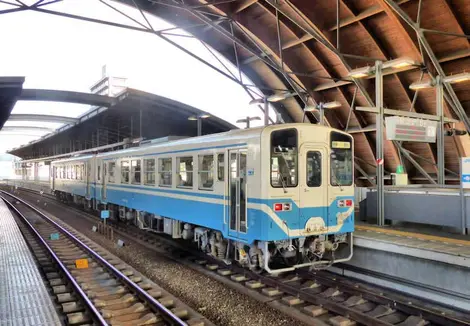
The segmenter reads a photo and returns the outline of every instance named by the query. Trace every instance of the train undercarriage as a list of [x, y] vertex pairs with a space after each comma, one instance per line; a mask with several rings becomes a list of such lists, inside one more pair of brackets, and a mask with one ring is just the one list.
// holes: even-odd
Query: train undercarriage
[[144, 231], [167, 234], [175, 239], [182, 239], [189, 242], [203, 252], [228, 264], [235, 262], [251, 270], [260, 272], [279, 273], [294, 270], [301, 267], [316, 269], [322, 269], [330, 267], [334, 262], [349, 260], [352, 255], [352, 233], [347, 233], [328, 235], [319, 235], [275, 241], [256, 241], [250, 244], [224, 238], [220, 231], [215, 230], [125, 207], [112, 204], [105, 205], [94, 200], [89, 200], [84, 197], [56, 191], [55, 195], [61, 201], [74, 204], [82, 208], [86, 211], [98, 211], [106, 209], [110, 211], [110, 218], [115, 221], [136, 226]]

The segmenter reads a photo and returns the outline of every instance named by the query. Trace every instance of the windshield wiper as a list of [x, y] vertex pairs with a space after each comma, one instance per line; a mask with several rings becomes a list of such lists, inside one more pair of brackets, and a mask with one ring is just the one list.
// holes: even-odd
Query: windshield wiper
[[340, 190], [340, 191], [344, 191], [343, 190], [341, 183], [340, 183], [338, 178], [336, 169], [332, 168], [334, 181], [336, 184], [336, 186], [339, 186]]

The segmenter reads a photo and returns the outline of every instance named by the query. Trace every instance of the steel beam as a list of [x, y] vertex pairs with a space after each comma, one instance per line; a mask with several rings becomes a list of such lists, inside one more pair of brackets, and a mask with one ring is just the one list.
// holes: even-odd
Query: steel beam
[[345, 131], [351, 134], [358, 133], [373, 132], [377, 131], [377, 128], [375, 124], [374, 124], [363, 127], [352, 127]]
[[70, 91], [57, 90], [35, 89], [23, 89], [20, 96], [19, 95], [18, 100], [43, 101], [65, 102], [72, 103], [85, 104], [99, 106], [104, 106], [108, 107], [113, 105], [117, 102], [117, 98], [102, 95]]
[[376, 184], [373, 178], [374, 177], [369, 176], [359, 165], [360, 164], [356, 163], [354, 165], [356, 169], [360, 172], [360, 174], [364, 177], [374, 186], [376, 186]]
[[[440, 119], [438, 116], [407, 111], [398, 110], [392, 109], [384, 109], [384, 114], [387, 115], [400, 116], [421, 119], [436, 121], [439, 121]], [[379, 114], [379, 111], [377, 108], [373, 107], [365, 107], [359, 106], [361, 107], [356, 107], [356, 110], [361, 111], [373, 113]], [[443, 118], [444, 123], [457, 123], [460, 121], [455, 119], [444, 117]]]
[[382, 227], [385, 223], [384, 204], [384, 149], [383, 145], [384, 141], [384, 119], [383, 96], [383, 86], [382, 63], [381, 61], [376, 61], [375, 66], [375, 80], [376, 102], [376, 107], [378, 111], [376, 115], [376, 125], [377, 129], [376, 138], [376, 157], [377, 165], [376, 169], [377, 191], [377, 224]]
[[[439, 76], [444, 79], [445, 73], [441, 66], [439, 61], [429, 43], [424, 35], [423, 31], [397, 3], [393, 0], [383, 0], [390, 8], [394, 10], [396, 14], [402, 18], [410, 27], [414, 29], [418, 36], [418, 40], [421, 44], [428, 55]], [[467, 115], [450, 83], [443, 83], [446, 90], [455, 106], [456, 114], [459, 118], [464, 124], [468, 132], [470, 132], [470, 119]]]
[[396, 143], [398, 144], [398, 148], [402, 153], [415, 167], [429, 182], [433, 184], [437, 184], [435, 180], [423, 169], [419, 163], [415, 161], [413, 157], [403, 148], [402, 148], [401, 144]]
[[2, 131], [29, 131], [48, 132], [52, 132], [56, 129], [51, 128], [36, 126], [2, 126], [4, 127], [0, 129]]
[[442, 81], [440, 76], [436, 76], [436, 113], [438, 118], [437, 135], [437, 156], [438, 178], [438, 184], [445, 185], [445, 155], [444, 148], [445, 144], [444, 139], [444, 107], [443, 86]]
[[36, 121], [45, 122], [53, 122], [60, 123], [73, 124], [78, 122], [79, 120], [80, 119], [76, 118], [61, 116], [49, 115], [33, 114], [11, 114], [8, 120], [11, 121], [33, 121], [38, 122]]

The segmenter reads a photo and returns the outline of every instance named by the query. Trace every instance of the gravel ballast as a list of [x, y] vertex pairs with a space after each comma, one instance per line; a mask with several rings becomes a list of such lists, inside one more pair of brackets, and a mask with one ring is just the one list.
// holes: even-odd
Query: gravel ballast
[[[85, 218], [80, 218], [79, 213], [71, 210], [64, 211], [64, 207], [58, 203], [47, 202], [47, 206], [43, 206], [41, 201], [40, 206], [50, 214], [54, 215], [125, 261], [153, 281], [175, 295], [201, 313], [217, 325], [267, 325], [271, 326], [292, 325], [297, 325], [301, 323], [254, 299], [229, 288], [223, 284], [186, 266], [160, 255], [154, 251], [126, 238], [126, 246], [117, 248], [116, 243], [106, 239], [101, 235], [91, 230], [93, 224]], [[37, 197], [29, 194], [21, 193], [21, 197], [37, 204]]]

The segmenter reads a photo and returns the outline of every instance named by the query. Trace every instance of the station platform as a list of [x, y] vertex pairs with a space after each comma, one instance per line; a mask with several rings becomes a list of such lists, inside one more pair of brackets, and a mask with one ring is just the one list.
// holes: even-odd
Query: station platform
[[335, 272], [367, 280], [375, 284], [406, 292], [419, 297], [423, 297], [466, 310], [470, 310], [470, 236], [433, 231], [423, 226], [422, 231], [416, 227], [392, 226], [379, 227], [359, 222], [356, 226], [354, 237], [354, 254], [352, 259], [344, 265], [344, 269]]
[[0, 199], [0, 325], [62, 325], [53, 302], [49, 294], [34, 258], [17, 225], [12, 215], [4, 202]]

